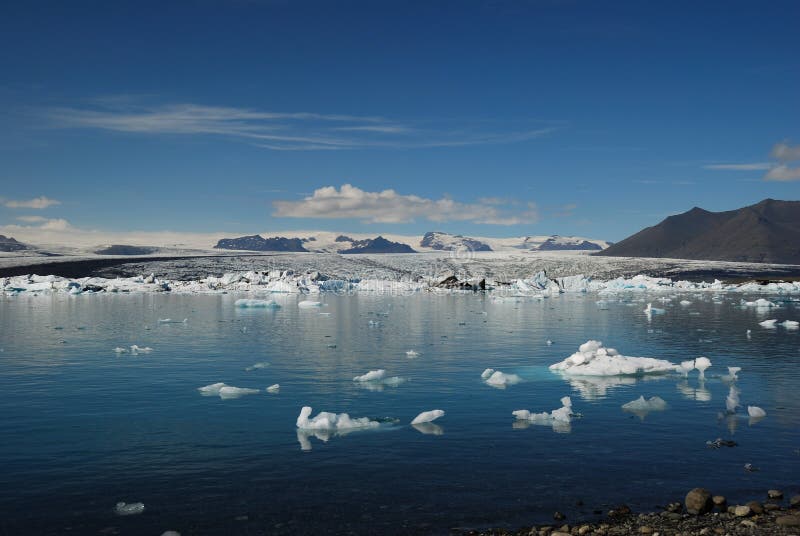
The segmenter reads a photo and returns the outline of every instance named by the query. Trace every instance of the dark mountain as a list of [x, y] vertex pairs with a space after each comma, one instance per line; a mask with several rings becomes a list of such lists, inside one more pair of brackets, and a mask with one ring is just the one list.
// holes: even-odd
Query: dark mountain
[[219, 240], [215, 247], [219, 249], [259, 251], [308, 252], [303, 245], [303, 240], [298, 238], [272, 237], [265, 239], [259, 235], [252, 235], [237, 238], [225, 239]]
[[345, 235], [340, 235], [336, 237], [334, 241], [337, 242], [351, 242], [355, 241], [350, 237]]
[[669, 217], [657, 225], [645, 229], [609, 247], [595, 255], [626, 257], [652, 257], [794, 264], [800, 264], [800, 201], [785, 201], [766, 199], [756, 204], [735, 210], [715, 213], [696, 207], [682, 214]]
[[159, 248], [127, 245], [112, 245], [95, 251], [96, 254], [103, 255], [148, 255], [157, 252]]
[[567, 239], [555, 236], [548, 239], [538, 246], [537, 250], [544, 251], [573, 250], [592, 250], [599, 251], [603, 249], [599, 244], [585, 240]]
[[338, 251], [341, 254], [380, 253], [412, 253], [416, 252], [411, 247], [406, 244], [390, 241], [380, 236], [373, 239], [357, 240], [351, 242], [351, 248]]
[[13, 238], [0, 235], [0, 252], [9, 252], [25, 250], [29, 249], [27, 245], [19, 242]]
[[473, 251], [492, 251], [491, 247], [487, 244], [478, 240], [460, 235], [452, 235], [448, 233], [440, 232], [427, 232], [421, 241], [419, 246], [439, 250], [450, 250], [467, 249]]

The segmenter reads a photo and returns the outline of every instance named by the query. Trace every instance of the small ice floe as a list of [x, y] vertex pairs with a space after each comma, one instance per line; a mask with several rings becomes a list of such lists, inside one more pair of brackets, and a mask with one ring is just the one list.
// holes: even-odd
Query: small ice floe
[[718, 438], [713, 441], [705, 441], [708, 448], [718, 449], [722, 447], [734, 447], [738, 446], [738, 443], [732, 440], [725, 440], [721, 438]]
[[786, 321], [780, 323], [779, 325], [780, 325], [786, 329], [797, 330], [795, 329], [800, 329], [800, 322], [791, 320], [784, 320]]
[[652, 307], [652, 303], [648, 303], [646, 309], [645, 307], [644, 313], [649, 316], [652, 315], [656, 315], [663, 314], [667, 311], [665, 309]]
[[553, 341], [548, 339], [546, 342], [546, 345], [549, 346], [553, 345]]
[[580, 346], [577, 352], [561, 362], [550, 365], [549, 370], [571, 375], [594, 376], [641, 375], [652, 374], [661, 374], [676, 371], [678, 367], [669, 361], [644, 357], [633, 357], [620, 355], [614, 348], [604, 348], [601, 341], [590, 340]]
[[755, 472], [759, 471], [759, 469], [751, 464], [752, 463], [747, 463], [745, 464], [744, 465], [744, 470], [747, 472]]
[[307, 300], [303, 300], [303, 301], [298, 302], [298, 307], [303, 308], [315, 308], [322, 307], [322, 302], [318, 301]]
[[370, 371], [362, 375], [354, 377], [353, 380], [355, 382], [369, 382], [380, 381], [384, 379], [386, 372], [384, 369], [379, 369]]
[[278, 384], [273, 384], [266, 388], [266, 392], [272, 394], [278, 393], [280, 390], [280, 385]]
[[734, 414], [736, 410], [740, 405], [740, 391], [735, 385], [731, 385], [729, 389], [729, 393], [726, 398], [726, 412], [729, 414]]
[[412, 425], [427, 423], [430, 423], [439, 418], [445, 415], [445, 411], [438, 409], [427, 411], [422, 412], [415, 417], [411, 422]]
[[353, 377], [353, 381], [357, 383], [361, 387], [373, 391], [383, 391], [385, 386], [396, 387], [405, 382], [407, 379], [398, 376], [386, 377], [386, 371], [383, 369], [379, 369], [370, 371], [360, 376]]
[[622, 405], [623, 412], [624, 411], [635, 414], [643, 420], [650, 412], [657, 411], [662, 411], [666, 410], [668, 406], [666, 402], [658, 396], [654, 396], [646, 400], [643, 395], [638, 398], [635, 400]]
[[130, 347], [130, 351], [132, 355], [137, 355], [141, 353], [149, 353], [153, 351], [153, 349], [149, 347], [140, 347], [137, 345], [131, 345]]
[[571, 431], [570, 424], [573, 416], [571, 399], [568, 395], [561, 398], [562, 407], [550, 412], [533, 413], [528, 410], [516, 410], [511, 413], [518, 421], [541, 425], [552, 425], [555, 431], [566, 432]]
[[228, 385], [220, 382], [197, 388], [203, 396], [218, 396], [223, 399], [227, 399], [238, 398], [246, 395], [259, 393], [259, 389], [242, 388]]
[[162, 324], [175, 323], [186, 323], [188, 322], [188, 318], [184, 318], [183, 320], [173, 320], [169, 318], [165, 318], [167, 319], [158, 319], [158, 323]]
[[274, 300], [256, 299], [239, 299], [235, 301], [234, 306], [237, 308], [279, 308], [282, 306]]
[[694, 359], [695, 367], [699, 372], [699, 379], [705, 379], [705, 370], [711, 367], [712, 363], [707, 357], [702, 356]]
[[115, 506], [114, 511], [116, 515], [122, 516], [137, 515], [143, 513], [145, 509], [145, 505], [140, 502], [132, 503], [118, 502]]
[[777, 319], [770, 319], [759, 322], [759, 326], [770, 329], [774, 329], [776, 327]]
[[752, 307], [766, 309], [764, 308], [769, 308], [778, 307], [778, 305], [772, 302], [762, 298], [760, 298], [754, 301], [749, 301], [741, 300], [740, 304], [744, 307]]
[[749, 417], [754, 418], [762, 418], [766, 416], [766, 412], [761, 408], [757, 406], [748, 406], [747, 409]]
[[323, 430], [333, 432], [345, 430], [352, 430], [376, 428], [380, 425], [379, 421], [372, 420], [366, 417], [356, 418], [352, 418], [346, 413], [337, 414], [328, 412], [320, 412], [314, 418], [309, 418], [313, 412], [312, 408], [304, 405], [296, 421], [297, 428], [304, 430]]
[[378, 327], [382, 325], [383, 324], [382, 321], [373, 320], [369, 320], [367, 324], [371, 327]]
[[117, 354], [129, 353], [127, 352], [129, 351], [125, 348], [120, 347], [116, 347], [113, 351]]
[[738, 374], [742, 369], [741, 367], [729, 366], [728, 369], [728, 374], [721, 376], [722, 381], [731, 382], [738, 380]]
[[269, 362], [263, 361], [265, 362], [258, 362], [252, 365], [245, 368], [244, 370], [249, 372], [251, 371], [258, 370], [266, 368], [270, 366]]
[[682, 373], [684, 377], [688, 377], [689, 372], [695, 369], [695, 360], [685, 360], [687, 361], [682, 361], [679, 365], [680, 372]]
[[752, 330], [748, 329], [746, 331], [746, 336], [748, 340], [751, 339]]
[[687, 300], [682, 300], [679, 302], [681, 306], [688, 306], [692, 304], [692, 302]]
[[415, 358], [419, 356], [420, 355], [419, 352], [416, 351], [412, 349], [405, 352], [406, 356], [409, 358]]
[[508, 374], [489, 368], [487, 368], [482, 372], [481, 377], [487, 385], [500, 389], [504, 389], [508, 386], [519, 383], [521, 379], [517, 374]]

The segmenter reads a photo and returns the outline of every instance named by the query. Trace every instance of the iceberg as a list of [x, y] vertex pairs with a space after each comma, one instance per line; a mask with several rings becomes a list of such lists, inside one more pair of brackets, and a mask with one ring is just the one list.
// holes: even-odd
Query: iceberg
[[278, 393], [280, 389], [280, 385], [278, 384], [273, 384], [266, 388], [266, 392], [272, 394]]
[[326, 412], [321, 412], [316, 416], [310, 419], [313, 409], [308, 406], [304, 406], [301, 411], [296, 421], [297, 428], [303, 430], [320, 430], [332, 432], [344, 430], [350, 430], [376, 428], [381, 424], [377, 421], [373, 421], [366, 417], [358, 418], [352, 418], [346, 413], [337, 414]]
[[780, 325], [784, 327], [786, 329], [792, 329], [792, 330], [800, 328], [800, 322], [791, 320], [785, 320], [785, 321], [779, 324]]
[[405, 352], [406, 356], [409, 358], [415, 358], [419, 356], [420, 355], [419, 352], [416, 351], [412, 349]]
[[643, 395], [638, 398], [635, 400], [622, 405], [623, 412], [624, 411], [632, 413], [638, 416], [642, 419], [651, 412], [656, 411], [663, 411], [667, 409], [667, 404], [664, 400], [657, 396], [654, 396], [646, 400]]
[[675, 371], [679, 368], [669, 361], [644, 357], [632, 357], [620, 355], [614, 348], [604, 348], [601, 341], [590, 340], [580, 346], [578, 351], [561, 362], [549, 366], [550, 370], [570, 375], [589, 376], [609, 376], [630, 375], [661, 374]]
[[412, 424], [411, 426], [421, 433], [428, 435], [443, 435], [444, 431], [442, 427], [434, 423], [430, 422], [423, 422], [425, 423]]
[[746, 307], [767, 308], [778, 307], [778, 305], [772, 302], [762, 298], [760, 298], [754, 301], [749, 301], [741, 300], [741, 306]]
[[305, 300], [298, 302], [298, 307], [303, 308], [310, 308], [321, 307], [322, 305], [323, 304], [319, 301]]
[[726, 412], [729, 414], [734, 414], [736, 411], [740, 404], [740, 397], [739, 399], [740, 391], [735, 385], [731, 385], [729, 389], [729, 393], [726, 399]]
[[140, 346], [134, 344], [130, 346], [130, 350], [132, 355], [137, 355], [141, 353], [149, 353], [153, 351], [153, 349], [149, 347], [138, 347]]
[[355, 382], [369, 382], [382, 381], [386, 374], [386, 372], [384, 369], [379, 369], [370, 371], [362, 375], [354, 377], [353, 380]]
[[242, 388], [231, 386], [221, 382], [211, 384], [197, 389], [204, 396], [218, 396], [223, 399], [228, 399], [237, 398], [245, 395], [258, 393], [259, 389]]
[[266, 368], [270, 366], [270, 363], [265, 361], [266, 362], [258, 362], [252, 365], [245, 368], [244, 370], [250, 372], [248, 371], [258, 370]]
[[754, 418], [762, 418], [766, 416], [766, 412], [761, 408], [757, 406], [748, 406], [747, 409], [749, 417]]
[[504, 389], [505, 387], [519, 383], [521, 379], [517, 374], [508, 374], [488, 368], [480, 375], [487, 385], [497, 388]]
[[705, 378], [705, 370], [709, 368], [712, 364], [710, 360], [706, 357], [701, 357], [694, 359], [695, 367], [700, 372], [699, 377], [701, 380]]
[[434, 409], [436, 410], [425, 411], [416, 416], [411, 422], [412, 426], [413, 425], [425, 423], [429, 423], [445, 415], [445, 411], [438, 409]]
[[738, 380], [737, 374], [743, 369], [741, 367], [729, 366], [728, 369], [728, 374], [721, 376], [722, 381], [730, 382]]
[[765, 328], [772, 329], [776, 328], [777, 319], [770, 319], [759, 322], [759, 325]]
[[517, 420], [526, 423], [541, 425], [551, 425], [556, 432], [567, 432], [571, 431], [570, 423], [573, 415], [572, 410], [572, 404], [569, 395], [561, 398], [562, 407], [550, 412], [534, 413], [526, 409], [512, 411], [512, 414]]
[[238, 308], [280, 308], [281, 306], [274, 300], [252, 299], [239, 299], [235, 301], [234, 306]]
[[656, 314], [656, 315], [660, 314], [664, 314], [666, 311], [665, 309], [657, 308], [652, 307], [652, 303], [648, 303], [646, 309], [644, 310], [645, 314], [650, 315]]

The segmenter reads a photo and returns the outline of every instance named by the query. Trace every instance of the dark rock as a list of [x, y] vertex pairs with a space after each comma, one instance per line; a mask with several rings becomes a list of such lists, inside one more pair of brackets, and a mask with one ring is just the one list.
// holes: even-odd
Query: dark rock
[[750, 507], [746, 505], [739, 505], [734, 507], [733, 515], [737, 517], [748, 517], [753, 513]]
[[343, 254], [379, 253], [416, 253], [413, 249], [406, 244], [390, 241], [380, 236], [373, 239], [368, 239], [355, 241], [351, 241], [352, 248], [344, 249], [337, 252]]
[[608, 517], [614, 519], [618, 519], [626, 517], [630, 515], [632, 511], [628, 506], [623, 504], [613, 509], [608, 512]]
[[789, 501], [790, 507], [796, 507], [800, 506], [800, 495], [795, 495], [791, 497]]
[[599, 251], [603, 249], [599, 244], [585, 240], [572, 240], [565, 242], [563, 240], [559, 241], [559, 237], [556, 235], [548, 239], [535, 249], [542, 251], [580, 250], [587, 251]]
[[553, 515], [553, 519], [559, 521], [566, 519], [566, 515], [559, 511], [555, 511]]
[[344, 235], [340, 235], [336, 237], [334, 241], [337, 242], [354, 242], [354, 239], [348, 236]]
[[778, 500], [782, 500], [783, 498], [783, 492], [779, 490], [778, 490], [770, 489], [772, 490], [768, 490], [767, 495], [769, 499]]
[[760, 502], [756, 501], [751, 501], [747, 503], [746, 504], [754, 514], [762, 514], [764, 511], [763, 505]]
[[780, 526], [793, 527], [800, 527], [800, 516], [796, 515], [788, 515], [786, 516], [781, 516], [776, 519], [776, 524]]
[[486, 290], [485, 278], [476, 284], [474, 284], [464, 281], [459, 281], [456, 276], [450, 276], [433, 286], [440, 288], [463, 290], [473, 290], [471, 291]]
[[715, 507], [716, 507], [720, 510], [725, 511], [727, 510], [727, 501], [725, 497], [723, 496], [713, 496], [712, 501]]
[[272, 237], [265, 239], [259, 235], [251, 235], [237, 238], [219, 240], [215, 247], [217, 249], [256, 251], [274, 251], [297, 252], [305, 252], [309, 251], [303, 246], [303, 241], [299, 238]]
[[30, 248], [26, 245], [19, 242], [13, 238], [0, 235], [0, 252], [9, 252], [25, 250]]
[[685, 496], [685, 505], [688, 513], [695, 515], [698, 515], [710, 512], [713, 508], [712, 494], [704, 488], [694, 488]]

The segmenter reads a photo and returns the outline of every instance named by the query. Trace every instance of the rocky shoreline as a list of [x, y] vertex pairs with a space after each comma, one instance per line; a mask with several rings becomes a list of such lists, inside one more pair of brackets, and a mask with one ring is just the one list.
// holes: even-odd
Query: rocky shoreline
[[615, 536], [638, 535], [661, 536], [724, 536], [731, 535], [800, 536], [800, 495], [794, 495], [786, 501], [781, 490], [768, 490], [764, 501], [754, 500], [744, 504], [728, 505], [725, 497], [712, 495], [709, 491], [702, 488], [696, 488], [688, 492], [683, 502], [670, 503], [663, 511], [637, 514], [624, 505], [609, 511], [603, 521], [570, 524], [561, 513], [555, 512], [553, 524], [524, 527], [517, 530], [497, 529], [475, 530], [453, 530], [452, 534], [467, 536]]

